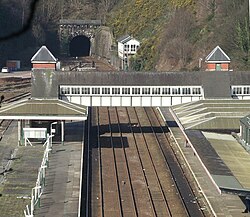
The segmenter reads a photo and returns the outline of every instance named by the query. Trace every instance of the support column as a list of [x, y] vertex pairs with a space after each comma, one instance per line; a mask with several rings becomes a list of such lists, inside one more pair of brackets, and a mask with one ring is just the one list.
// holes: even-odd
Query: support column
[[64, 145], [64, 129], [65, 121], [63, 121], [65, 120], [61, 121], [61, 144]]
[[21, 120], [18, 120], [18, 146], [22, 145], [21, 144]]

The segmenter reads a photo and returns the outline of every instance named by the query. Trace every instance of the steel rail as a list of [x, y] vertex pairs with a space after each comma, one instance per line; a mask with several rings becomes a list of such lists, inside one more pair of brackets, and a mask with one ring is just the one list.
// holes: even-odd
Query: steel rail
[[[159, 147], [160, 148], [168, 166], [172, 176], [175, 183], [176, 188], [180, 196], [180, 198], [185, 208], [188, 215], [189, 216], [198, 217], [202, 217], [206, 216], [204, 214], [200, 208], [201, 208], [196, 200], [196, 197], [191, 186], [190, 185], [188, 180], [185, 174], [177, 157], [174, 152], [173, 147], [170, 145], [171, 143], [169, 139], [165, 133], [161, 124], [158, 116], [153, 108], [144, 108], [146, 114], [157, 139]], [[161, 135], [163, 135], [169, 145], [168, 144], [167, 152], [165, 151], [164, 150], [163, 145], [160, 141], [159, 135], [157, 135], [157, 134], [152, 126], [153, 126], [152, 121], [152, 115], [150, 118], [149, 112], [154, 114], [155, 120], [158, 124], [156, 125], [159, 126], [161, 130]], [[173, 160], [170, 160], [170, 155], [177, 160], [175, 165], [179, 167], [177, 167], [173, 168], [173, 164], [168, 163]], [[183, 178], [183, 180], [177, 179], [178, 175], [178, 172]], [[168, 157], [166, 154], [168, 151]]]
[[[162, 186], [154, 161], [148, 146], [148, 143], [145, 137], [145, 133], [144, 133], [141, 125], [141, 121], [136, 110], [136, 107], [135, 109], [134, 107], [137, 118], [140, 129], [141, 132], [144, 139], [144, 142], [146, 146], [147, 152], [149, 156], [151, 165], [152, 165], [153, 171], [157, 180], [157, 183], [161, 193], [161, 195], [164, 200], [167, 214], [168, 214], [168, 216], [172, 217], [172, 216], [167, 199]], [[155, 203], [154, 200], [153, 203]]]
[[137, 216], [138, 216], [138, 211], [136, 206], [135, 199], [134, 191], [132, 186], [131, 175], [130, 177], [129, 167], [126, 151], [124, 145], [123, 138], [122, 140], [122, 135], [121, 126], [118, 113], [117, 108], [118, 107], [115, 107], [115, 111], [117, 120], [118, 126], [117, 126], [119, 131], [121, 143], [124, 156], [125, 160], [126, 167], [127, 171], [127, 175], [128, 177], [130, 190], [132, 198], [134, 215]]

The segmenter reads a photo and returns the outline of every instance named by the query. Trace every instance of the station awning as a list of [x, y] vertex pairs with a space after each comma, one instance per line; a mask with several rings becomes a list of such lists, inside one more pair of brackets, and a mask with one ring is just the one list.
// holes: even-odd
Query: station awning
[[57, 99], [27, 99], [25, 100], [6, 105], [3, 104], [0, 110], [0, 119], [23, 120], [86, 120], [88, 113], [87, 106], [84, 106], [72, 103]]
[[178, 119], [184, 129], [188, 130], [189, 129], [208, 130], [208, 129], [212, 130], [217, 129], [239, 129], [240, 124], [239, 120], [243, 117], [249, 114], [250, 100], [224, 99], [211, 99], [207, 100], [201, 100], [194, 102], [187, 103], [173, 106], [171, 108], [172, 111]]

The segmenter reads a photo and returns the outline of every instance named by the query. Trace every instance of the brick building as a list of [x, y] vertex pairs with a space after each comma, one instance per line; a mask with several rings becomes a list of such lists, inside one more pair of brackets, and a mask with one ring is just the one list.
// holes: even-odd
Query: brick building
[[230, 59], [224, 51], [218, 46], [217, 45], [205, 59], [206, 65], [206, 71], [229, 71], [229, 68], [231, 60]]
[[42, 46], [34, 55], [31, 60], [33, 70], [34, 69], [51, 69], [55, 70], [56, 68], [57, 60], [53, 55], [48, 49], [46, 46]]

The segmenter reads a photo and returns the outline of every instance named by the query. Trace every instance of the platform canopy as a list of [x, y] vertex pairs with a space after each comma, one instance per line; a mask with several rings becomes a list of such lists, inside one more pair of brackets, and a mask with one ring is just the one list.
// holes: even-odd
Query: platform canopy
[[240, 119], [250, 113], [250, 100], [225, 99], [211, 100], [203, 100], [172, 106], [171, 109], [175, 116], [179, 121], [185, 130], [192, 129], [200, 130], [229, 129], [240, 129]]
[[0, 119], [24, 120], [86, 120], [88, 112], [87, 111], [87, 107], [57, 99], [27, 99], [25, 100], [6, 105], [2, 105], [0, 109]]

